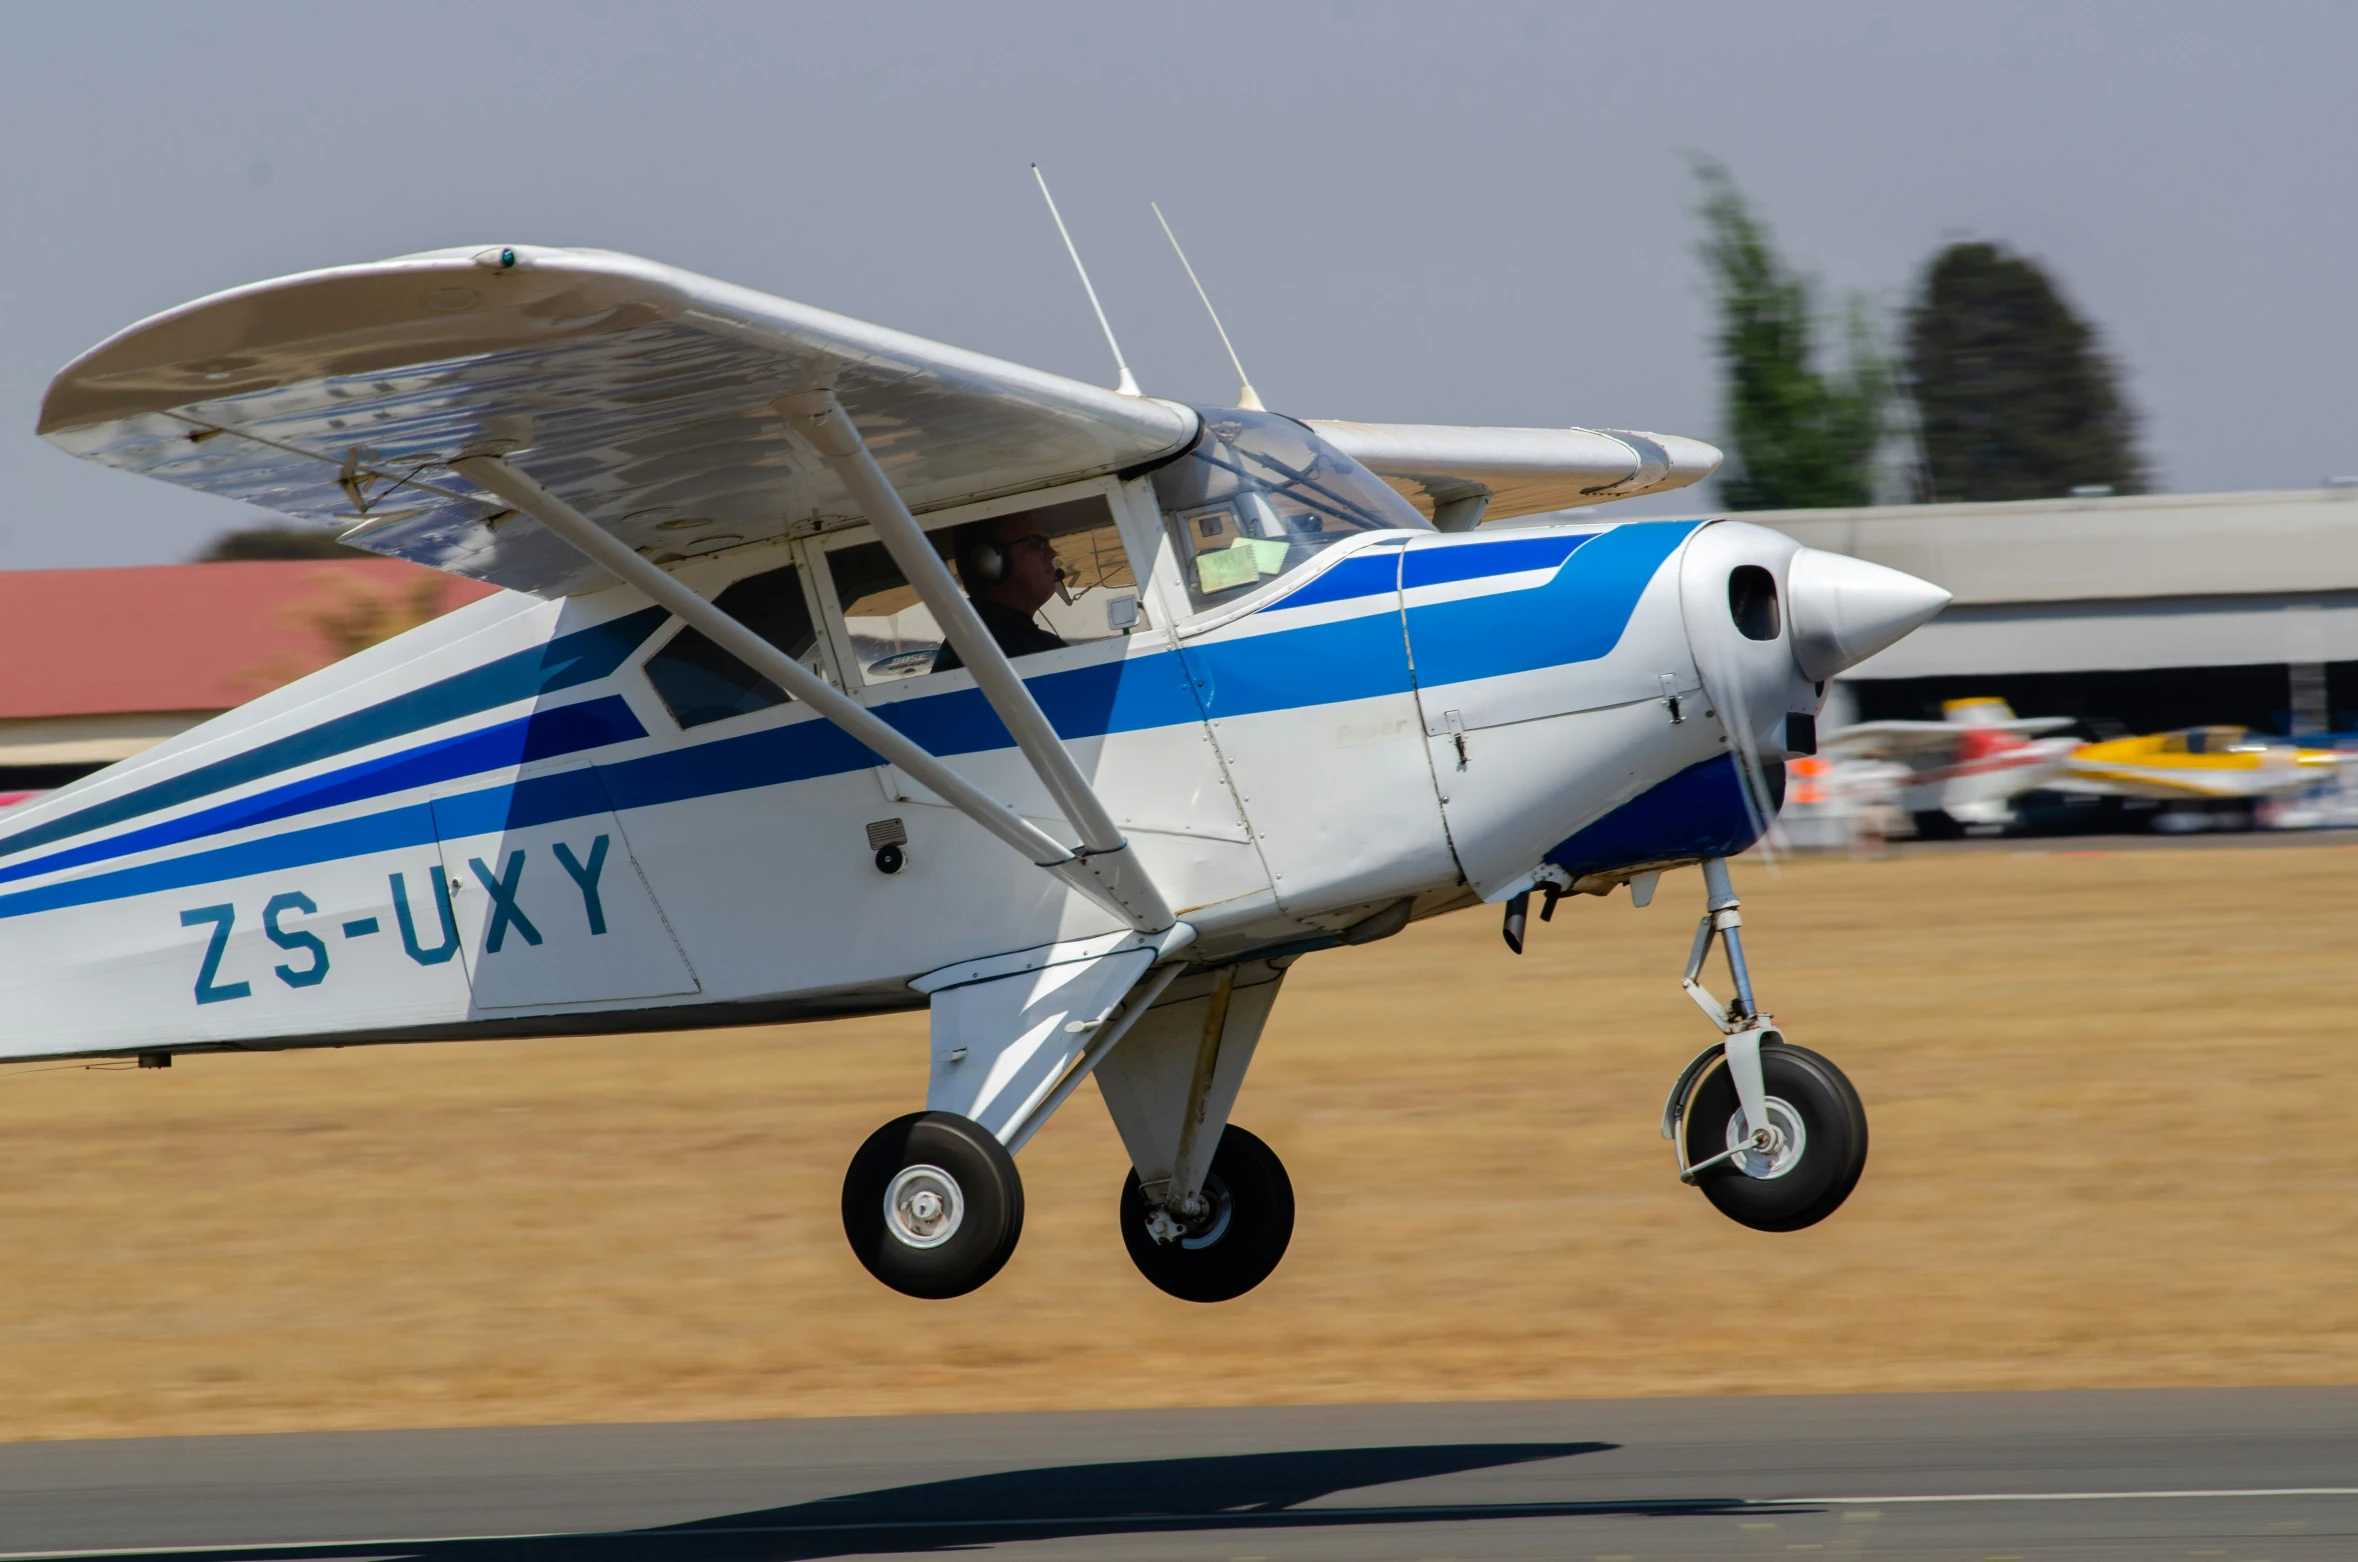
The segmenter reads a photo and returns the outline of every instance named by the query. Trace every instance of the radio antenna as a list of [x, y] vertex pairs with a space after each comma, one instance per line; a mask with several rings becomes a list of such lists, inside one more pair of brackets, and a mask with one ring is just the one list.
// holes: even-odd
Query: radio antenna
[[1156, 215], [1205, 307], [1240, 379], [1241, 387], [1238, 405], [1241, 409], [1257, 411], [1266, 410], [1253, 387], [1205, 289], [1190, 264], [1173, 230], [1155, 202], [1150, 201], [1150, 207]]
[[1038, 165], [1033, 163], [1031, 168], [1105, 336], [1119, 371], [1116, 394], [1134, 397], [1142, 396], [1142, 391], [1126, 362], [1077, 249], [1063, 221]]

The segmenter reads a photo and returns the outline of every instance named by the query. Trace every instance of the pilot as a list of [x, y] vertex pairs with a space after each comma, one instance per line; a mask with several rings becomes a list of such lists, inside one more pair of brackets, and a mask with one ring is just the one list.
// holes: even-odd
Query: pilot
[[[981, 620], [1003, 652], [1012, 658], [1065, 646], [1065, 640], [1039, 624], [1033, 616], [1058, 590], [1059, 563], [1053, 543], [1035, 512], [1020, 512], [965, 524], [953, 533], [954, 555], [962, 581]], [[933, 670], [946, 670], [964, 665], [954, 648], [945, 642], [937, 653]]]

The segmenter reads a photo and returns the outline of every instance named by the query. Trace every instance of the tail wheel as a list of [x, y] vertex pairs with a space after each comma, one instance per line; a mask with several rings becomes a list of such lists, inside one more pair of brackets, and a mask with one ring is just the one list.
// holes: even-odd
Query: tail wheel
[[[1801, 1230], [1827, 1218], [1846, 1201], [1863, 1172], [1868, 1150], [1868, 1128], [1863, 1106], [1852, 1084], [1830, 1061], [1807, 1049], [1778, 1042], [1761, 1049], [1768, 1113], [1781, 1141], [1775, 1152], [1747, 1150], [1702, 1173], [1697, 1184], [1719, 1212], [1752, 1229], [1776, 1232]], [[1689, 1165], [1722, 1155], [1751, 1136], [1724, 1061], [1697, 1084], [1687, 1104], [1683, 1128]]]
[[1169, 1242], [1158, 1241], [1149, 1226], [1154, 1210], [1144, 1196], [1136, 1169], [1129, 1174], [1120, 1199], [1119, 1216], [1125, 1246], [1142, 1275], [1159, 1289], [1183, 1300], [1208, 1303], [1230, 1300], [1251, 1290], [1275, 1270], [1290, 1242], [1295, 1216], [1294, 1191], [1280, 1159], [1260, 1138], [1232, 1124], [1224, 1131], [1203, 1186], [1204, 1212]]
[[876, 1279], [905, 1295], [933, 1299], [959, 1296], [982, 1286], [1006, 1264], [1022, 1231], [1024, 1204], [1020, 1177], [1008, 1152], [993, 1135], [969, 1118], [946, 1112], [919, 1112], [897, 1119], [874, 1132], [855, 1155], [845, 1177], [841, 1204], [845, 1231], [855, 1255]]

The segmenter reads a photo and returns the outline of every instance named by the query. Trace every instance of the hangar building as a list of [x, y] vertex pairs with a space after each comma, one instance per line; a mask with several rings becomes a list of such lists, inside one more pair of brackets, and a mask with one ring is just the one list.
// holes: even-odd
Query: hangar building
[[1937, 717], [1943, 699], [1977, 695], [2003, 696], [2023, 715], [2068, 715], [2138, 733], [2219, 722], [2293, 735], [2358, 728], [2358, 481], [2310, 490], [2072, 498], [2042, 501], [1742, 513], [1738, 518], [1776, 527], [1805, 544], [1891, 566], [1943, 585], [1956, 598], [1940, 617], [1846, 676], [1861, 719]]

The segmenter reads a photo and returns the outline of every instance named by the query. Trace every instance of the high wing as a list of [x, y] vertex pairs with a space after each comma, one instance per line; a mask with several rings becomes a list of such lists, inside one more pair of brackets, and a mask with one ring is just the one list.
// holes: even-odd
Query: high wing
[[[39, 431], [76, 454], [304, 517], [346, 523], [342, 538], [364, 548], [546, 596], [630, 584], [1072, 888], [1168, 949], [1187, 937], [1100, 798], [949, 574], [912, 513], [1132, 467], [1185, 449], [1201, 425], [1192, 408], [1102, 391], [614, 253], [504, 248], [427, 254], [301, 275], [217, 295], [141, 323], [85, 354], [51, 383]], [[663, 565], [762, 538], [865, 523], [874, 527], [1081, 841], [1068, 847], [667, 571]]]
[[597, 525], [659, 564], [770, 537], [854, 524], [865, 518], [827, 463], [790, 433], [774, 402], [796, 392], [832, 390], [911, 510], [921, 512], [1150, 463], [1187, 445], [1199, 422], [1189, 407], [1110, 391], [821, 311], [646, 260], [597, 250], [508, 247], [439, 251], [291, 276], [217, 294], [137, 323], [84, 354], [56, 377], [43, 403], [38, 431], [73, 454], [340, 528], [353, 546], [547, 596], [600, 587], [608, 577], [537, 525], [506, 525], [510, 507], [454, 470], [453, 461], [529, 448], [534, 475]]
[[2002, 732], [2028, 737], [2054, 732], [2075, 724], [2070, 717], [2021, 718], [1970, 725], [1956, 722], [1892, 720], [1856, 724], [1824, 735], [1819, 742], [1824, 752], [1862, 758], [1915, 759], [1939, 759], [1953, 753], [1970, 734]]
[[1688, 486], [1708, 477], [1722, 463], [1719, 449], [1689, 438], [1618, 430], [1436, 426], [1312, 420], [1310, 424], [1322, 437], [1379, 475], [1448, 531], [1469, 529], [1483, 519], [1502, 519], [1593, 504]]

